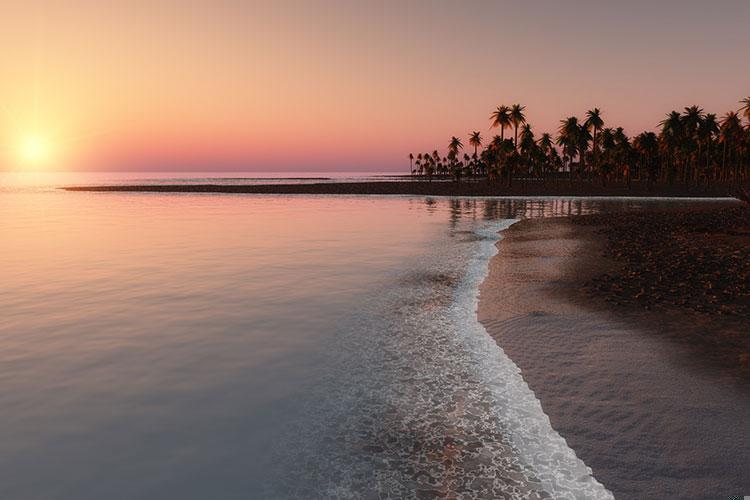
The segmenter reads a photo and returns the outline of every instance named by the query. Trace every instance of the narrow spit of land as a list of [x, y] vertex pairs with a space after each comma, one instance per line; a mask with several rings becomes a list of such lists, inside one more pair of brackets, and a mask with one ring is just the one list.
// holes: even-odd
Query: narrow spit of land
[[748, 301], [750, 281], [750, 208], [737, 207], [633, 213], [616, 213], [565, 218], [523, 220], [505, 231], [481, 291], [479, 317], [489, 333], [517, 365], [542, 404], [552, 424], [607, 488], [621, 498], [722, 498], [750, 489], [746, 468], [750, 458], [750, 397], [747, 358], [750, 346]]
[[665, 197], [725, 197], [731, 194], [733, 186], [722, 184], [704, 185], [688, 187], [681, 185], [667, 185], [653, 186], [649, 189], [645, 183], [633, 182], [630, 187], [622, 184], [603, 186], [586, 183], [561, 181], [547, 182], [516, 180], [511, 187], [500, 184], [483, 181], [460, 182], [442, 181], [428, 182], [419, 180], [407, 181], [319, 183], [303, 184], [223, 185], [216, 184], [144, 185], [113, 185], [73, 186], [63, 188], [70, 191], [162, 192], [230, 193], [287, 194], [385, 195], [477, 196], [481, 197], [494, 196], [589, 196], [624, 197], [628, 196]]

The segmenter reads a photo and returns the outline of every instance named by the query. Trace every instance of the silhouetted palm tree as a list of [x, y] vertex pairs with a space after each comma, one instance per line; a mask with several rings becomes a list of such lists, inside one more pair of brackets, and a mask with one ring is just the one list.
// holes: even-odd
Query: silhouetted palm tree
[[593, 158], [592, 170], [596, 171], [598, 168], [598, 145], [597, 138], [599, 130], [603, 127], [604, 123], [599, 108], [595, 108], [588, 111], [586, 115], [587, 117], [585, 123], [586, 128], [590, 130], [593, 129], [593, 140], [592, 144]]
[[463, 145], [460, 140], [460, 139], [454, 136], [453, 136], [448, 146], [448, 148], [449, 152], [453, 152], [454, 154], [458, 154], [458, 150], [463, 149]]
[[528, 174], [532, 166], [533, 157], [535, 156], [537, 147], [531, 125], [525, 123], [521, 130], [520, 139], [520, 151], [525, 169], [524, 174]]
[[[704, 172], [703, 172], [707, 182], [710, 182], [713, 176], [713, 144], [715, 136], [719, 134], [719, 125], [715, 114], [711, 113], [707, 113], [703, 119], [698, 130], [699, 140], [705, 155]], [[700, 158], [697, 159], [700, 163]]]
[[661, 128], [660, 139], [660, 146], [664, 154], [668, 160], [668, 166], [666, 174], [670, 184], [673, 184], [676, 169], [680, 159], [681, 144], [683, 140], [683, 123], [680, 115], [677, 111], [673, 111], [668, 114], [666, 119], [662, 120], [659, 124]]
[[641, 164], [647, 173], [647, 188], [650, 190], [656, 178], [656, 170], [659, 146], [658, 139], [655, 133], [651, 132], [643, 132], [634, 139], [633, 146], [641, 158]]
[[526, 118], [524, 113], [525, 107], [518, 104], [513, 104], [510, 109], [510, 120], [513, 125], [514, 129], [514, 147], [518, 150], [518, 129], [520, 125], [526, 123]]
[[538, 148], [541, 154], [542, 170], [543, 177], [546, 178], [547, 173], [552, 169], [554, 162], [553, 153], [556, 154], [556, 150], [554, 148], [554, 143], [552, 137], [549, 133], [543, 133], [537, 143]]
[[695, 106], [685, 107], [682, 118], [683, 128], [683, 138], [682, 147], [684, 156], [683, 173], [683, 181], [687, 186], [690, 182], [691, 178], [694, 171], [695, 159], [700, 156], [700, 144], [698, 132], [704, 116], [702, 107]]
[[581, 128], [578, 121], [577, 117], [569, 117], [560, 121], [561, 124], [558, 130], [557, 144], [563, 148], [563, 154], [567, 159], [569, 167], [569, 171], [572, 178], [572, 162], [574, 157], [578, 154], [580, 142], [579, 141], [579, 136]]
[[750, 97], [747, 97], [740, 101], [740, 103], [744, 105], [743, 106], [740, 110], [748, 121], [748, 126], [750, 129]]
[[578, 141], [579, 163], [579, 180], [583, 180], [586, 171], [585, 160], [589, 142], [592, 140], [592, 137], [587, 126], [583, 124], [579, 126]]
[[477, 153], [477, 149], [482, 146], [482, 139], [479, 131], [475, 131], [470, 134], [469, 143], [470, 145], [474, 147], [474, 154], [476, 157]]
[[615, 165], [619, 166], [619, 171], [616, 172], [621, 177], [625, 179], [629, 189], [632, 176], [631, 167], [633, 152], [630, 142], [622, 127], [618, 127], [613, 133], [613, 137], [615, 144], [614, 153]]
[[[722, 173], [721, 171], [722, 180], [728, 180], [735, 177], [739, 168], [736, 164], [737, 160], [739, 146], [741, 142], [743, 134], [741, 119], [736, 112], [731, 111], [726, 114], [722, 120], [720, 128], [719, 140], [723, 147], [722, 158]], [[729, 165], [735, 163], [734, 173]]]
[[458, 137], [453, 136], [448, 146], [448, 166], [450, 170], [451, 175], [455, 176], [457, 181], [460, 181], [460, 169], [457, 164], [457, 160], [458, 150], [463, 149], [463, 145]]
[[511, 109], [504, 105], [501, 105], [492, 113], [490, 118], [491, 122], [491, 128], [500, 127], [500, 136], [504, 141], [504, 130], [511, 126], [510, 110]]
[[410, 173], [412, 176], [415, 172], [414, 171], [413, 160], [414, 162], [414, 157], [413, 153], [409, 153], [410, 167]]
[[615, 168], [614, 166], [616, 161], [616, 152], [615, 131], [611, 128], [604, 128], [601, 132], [598, 140], [600, 143], [602, 151], [601, 159], [599, 169], [599, 173], [602, 184], [602, 186], [605, 186], [608, 178]]
[[538, 142], [538, 145], [545, 154], [548, 154], [549, 151], [554, 148], [553, 139], [549, 133], [543, 133]]

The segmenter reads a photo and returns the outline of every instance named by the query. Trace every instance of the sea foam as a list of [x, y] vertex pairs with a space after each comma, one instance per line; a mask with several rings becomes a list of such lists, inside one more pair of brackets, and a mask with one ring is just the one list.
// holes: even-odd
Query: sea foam
[[514, 219], [455, 226], [446, 240], [435, 243], [423, 256], [405, 266], [348, 321], [342, 324], [331, 363], [335, 366], [324, 383], [310, 395], [304, 420], [289, 436], [299, 436], [285, 445], [292, 453], [285, 497], [363, 498], [414, 498], [446, 495], [467, 498], [526, 498], [601, 499], [613, 497], [552, 427], [539, 402], [522, 377], [518, 368], [492, 339], [477, 319], [478, 289], [488, 272], [488, 262], [497, 251], [498, 232], [514, 224]]

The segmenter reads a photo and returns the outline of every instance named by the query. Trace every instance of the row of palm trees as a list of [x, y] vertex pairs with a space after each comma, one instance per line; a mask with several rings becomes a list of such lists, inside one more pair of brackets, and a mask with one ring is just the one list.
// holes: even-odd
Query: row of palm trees
[[[659, 124], [659, 133], [645, 131], [632, 138], [627, 137], [622, 127], [605, 127], [602, 111], [598, 107], [587, 111], [583, 120], [573, 116], [561, 120], [556, 138], [545, 132], [537, 138], [525, 116], [525, 105], [499, 106], [490, 115], [490, 128], [498, 128], [499, 132], [486, 145], [480, 131], [469, 133], [468, 144], [473, 151], [465, 151], [461, 139], [454, 136], [449, 142], [446, 156], [436, 150], [430, 153], [409, 154], [411, 175], [425, 176], [429, 181], [434, 177], [452, 177], [459, 181], [464, 177], [486, 178], [490, 181], [504, 181], [509, 187], [517, 177], [540, 179], [565, 177], [591, 183], [625, 182], [630, 186], [631, 179], [645, 180], [649, 187], [656, 183], [709, 184], [713, 182], [746, 182], [750, 177], [750, 96], [739, 102], [743, 106], [737, 111], [727, 112], [721, 119], [697, 106], [685, 107], [682, 113], [673, 110]], [[505, 130], [513, 130], [513, 139], [505, 138]]]

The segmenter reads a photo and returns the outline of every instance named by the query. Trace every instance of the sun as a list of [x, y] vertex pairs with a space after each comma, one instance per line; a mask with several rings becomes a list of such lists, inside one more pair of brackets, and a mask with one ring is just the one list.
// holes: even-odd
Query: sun
[[27, 166], [37, 167], [46, 165], [51, 159], [51, 144], [46, 138], [38, 134], [30, 134], [23, 137], [18, 144], [18, 158], [21, 163]]

